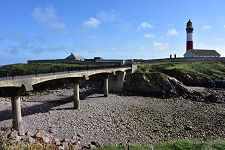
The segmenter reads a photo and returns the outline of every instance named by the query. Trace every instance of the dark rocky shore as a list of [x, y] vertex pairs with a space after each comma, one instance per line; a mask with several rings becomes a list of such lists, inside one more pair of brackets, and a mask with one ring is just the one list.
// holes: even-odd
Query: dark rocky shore
[[[28, 96], [22, 97], [23, 101], [21, 102], [22, 108], [22, 113], [24, 130], [20, 133], [14, 132], [7, 132], [6, 127], [12, 126], [11, 104], [8, 98], [0, 98], [0, 127], [2, 127], [0, 134], [8, 134], [8, 137], [17, 140], [26, 140], [33, 143], [35, 139], [41, 139], [47, 142], [58, 142], [58, 145], [61, 149], [65, 143], [72, 143], [78, 147], [92, 148], [99, 145], [116, 145], [129, 143], [135, 145], [151, 145], [168, 141], [186, 139], [192, 139], [208, 141], [212, 141], [225, 140], [225, 89], [215, 89], [192, 87], [185, 88], [192, 94], [178, 95], [174, 98], [158, 98], [138, 96], [129, 96], [114, 94], [110, 94], [109, 97], [103, 97], [101, 86], [101, 82], [93, 84], [85, 84], [81, 86], [81, 110], [73, 110], [73, 91], [70, 85], [56, 90], [49, 90], [41, 93], [37, 92], [33, 92]], [[204, 99], [211, 95], [218, 97], [216, 101], [208, 100]], [[41, 132], [44, 131], [41, 137], [37, 137], [37, 133]], [[24, 134], [28, 131], [28, 135]]]

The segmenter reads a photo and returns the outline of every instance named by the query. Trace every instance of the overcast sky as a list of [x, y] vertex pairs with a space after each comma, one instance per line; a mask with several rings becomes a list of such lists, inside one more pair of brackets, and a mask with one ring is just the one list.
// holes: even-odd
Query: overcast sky
[[29, 59], [48, 59], [65, 58], [72, 52], [80, 55], [86, 58], [92, 58], [96, 56], [113, 59], [121, 59], [140, 58], [144, 59], [163, 58], [169, 57], [170, 54], [175, 54], [181, 58], [185, 52], [186, 42], [186, 34], [185, 27], [189, 18], [192, 20], [194, 29], [194, 48], [207, 49], [215, 49], [223, 56], [225, 56], [225, 0], [63, 0], [0, 0], [0, 65], [25, 62]]

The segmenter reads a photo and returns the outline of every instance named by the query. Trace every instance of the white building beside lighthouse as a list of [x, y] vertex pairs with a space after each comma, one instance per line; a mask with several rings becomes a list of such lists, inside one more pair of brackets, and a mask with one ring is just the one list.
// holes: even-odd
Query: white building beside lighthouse
[[215, 50], [210, 50], [196, 49], [191, 49], [187, 51], [184, 55], [185, 58], [190, 57], [220, 57], [220, 54]]
[[220, 54], [215, 50], [198, 49], [194, 49], [193, 46], [193, 28], [191, 20], [189, 18], [189, 21], [187, 23], [186, 30], [187, 34], [186, 49], [186, 53], [184, 55], [185, 58], [190, 57], [220, 57]]

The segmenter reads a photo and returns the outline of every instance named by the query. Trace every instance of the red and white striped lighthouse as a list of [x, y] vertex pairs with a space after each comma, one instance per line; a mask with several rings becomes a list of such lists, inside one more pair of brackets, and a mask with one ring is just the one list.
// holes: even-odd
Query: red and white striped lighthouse
[[189, 49], [193, 49], [193, 29], [191, 20], [189, 18], [189, 22], [188, 20], [186, 29], [187, 33], [187, 37], [186, 50], [187, 52]]

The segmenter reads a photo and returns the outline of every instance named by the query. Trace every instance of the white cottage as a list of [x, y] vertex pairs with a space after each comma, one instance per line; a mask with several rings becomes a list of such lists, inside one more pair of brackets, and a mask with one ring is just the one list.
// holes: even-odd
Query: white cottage
[[215, 50], [210, 50], [196, 49], [189, 49], [184, 55], [185, 58], [190, 57], [220, 57], [220, 54]]

